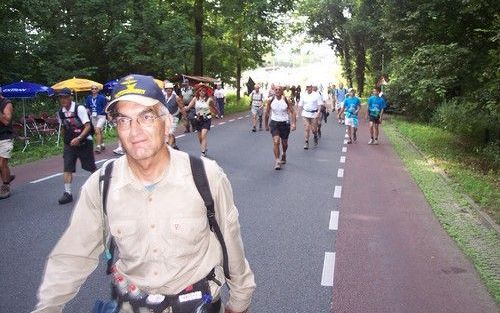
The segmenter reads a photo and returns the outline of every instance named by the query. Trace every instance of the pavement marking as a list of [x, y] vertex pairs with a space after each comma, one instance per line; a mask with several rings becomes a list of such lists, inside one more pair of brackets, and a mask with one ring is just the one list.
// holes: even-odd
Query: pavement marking
[[234, 122], [235, 120], [236, 119], [232, 119], [227, 122]]
[[249, 114], [244, 117], [249, 117], [250, 115]]
[[342, 178], [344, 175], [344, 170], [343, 168], [339, 168], [338, 170], [337, 177]]
[[348, 140], [346, 139], [344, 139], [344, 144], [347, 144]]
[[221, 122], [217, 125], [222, 125], [226, 124], [226, 122]]
[[29, 182], [32, 184], [38, 183], [55, 177], [63, 175], [63, 173], [59, 173], [55, 174], [52, 175], [48, 176], [47, 176], [43, 178]]
[[212, 128], [216, 126], [215, 124], [212, 124], [211, 127]]
[[183, 134], [182, 134], [175, 137], [176, 138], [181, 138], [187, 135]]
[[238, 121], [239, 120], [243, 119], [243, 117], [238, 117]]
[[335, 252], [325, 252], [324, 262], [323, 267], [321, 283], [322, 286], [333, 286], [334, 277], [335, 257]]
[[347, 151], [347, 147], [343, 147], [342, 150], [343, 153], [346, 153]]
[[345, 138], [349, 138], [349, 136], [346, 132], [345, 137]]
[[340, 163], [345, 163], [346, 161], [346, 156], [341, 156], [340, 159]]
[[338, 229], [339, 211], [331, 211], [330, 219], [329, 224], [329, 229], [332, 230], [338, 230]]
[[342, 186], [337, 186], [339, 185], [335, 186], [334, 194], [334, 198], [341, 198], [341, 196]]

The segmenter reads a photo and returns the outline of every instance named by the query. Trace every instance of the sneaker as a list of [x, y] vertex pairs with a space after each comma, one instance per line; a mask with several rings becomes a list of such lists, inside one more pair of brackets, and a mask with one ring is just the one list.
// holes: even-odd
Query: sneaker
[[221, 114], [220, 119], [224, 118], [223, 114], [222, 116]]
[[357, 140], [357, 136], [356, 132], [354, 132], [353, 137], [353, 141], [356, 142]]
[[280, 164], [286, 164], [286, 154], [282, 154], [280, 162], [282, 163]]
[[95, 149], [95, 152], [99, 154], [100, 152], [101, 154], [101, 146], [99, 145], [97, 145]]
[[353, 141], [350, 139], [347, 141], [347, 144], [352, 144]]
[[308, 141], [305, 141], [305, 144], [303, 148], [306, 150], [309, 149], [309, 145]]
[[279, 160], [278, 159], [275, 163], [275, 165], [274, 169], [277, 170], [281, 170], [281, 164]]
[[4, 199], [9, 197], [10, 195], [10, 186], [5, 184], [3, 184], [0, 188], [0, 199]]
[[69, 203], [73, 201], [73, 198], [71, 194], [67, 192], [64, 192], [61, 198], [58, 199], [59, 204], [65, 204]]
[[318, 144], [318, 137], [315, 133], [314, 135], [314, 139], [313, 137], [314, 141], [314, 145], [317, 146]]
[[104, 144], [101, 144], [101, 151], [104, 151], [106, 148]]
[[371, 140], [367, 143], [370, 145], [374, 144], [374, 140], [373, 139], [369, 139]]
[[118, 155], [124, 155], [124, 152], [122, 148], [119, 147], [113, 150], [114, 155], [115, 154]]
[[252, 130], [252, 132], [256, 132], [256, 127], [253, 127]]
[[373, 142], [374, 145], [378, 145], [379, 143], [378, 144], [378, 139], [375, 139]]
[[207, 155], [207, 151], [202, 151], [201, 154], [202, 157], [206, 157]]

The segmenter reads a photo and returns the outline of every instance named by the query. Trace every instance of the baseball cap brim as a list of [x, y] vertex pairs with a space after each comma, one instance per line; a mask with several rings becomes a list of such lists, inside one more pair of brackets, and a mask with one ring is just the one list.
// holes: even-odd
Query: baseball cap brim
[[124, 95], [115, 99], [108, 103], [106, 107], [105, 112], [109, 114], [113, 111], [114, 107], [118, 101], [129, 101], [137, 103], [144, 106], [153, 106], [160, 102], [156, 99], [140, 95], [132, 94], [127, 94], [129, 95]]

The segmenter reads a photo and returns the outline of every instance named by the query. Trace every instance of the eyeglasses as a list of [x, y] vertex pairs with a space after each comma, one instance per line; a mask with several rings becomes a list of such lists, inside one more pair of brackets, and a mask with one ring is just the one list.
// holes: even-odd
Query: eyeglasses
[[144, 126], [151, 126], [154, 124], [155, 120], [166, 114], [159, 115], [159, 116], [152, 112], [145, 112], [135, 117], [137, 118], [133, 118], [125, 116], [118, 116], [115, 118], [115, 122], [118, 128], [122, 130], [126, 130], [130, 128], [131, 125], [133, 120], [136, 120], [139, 125]]

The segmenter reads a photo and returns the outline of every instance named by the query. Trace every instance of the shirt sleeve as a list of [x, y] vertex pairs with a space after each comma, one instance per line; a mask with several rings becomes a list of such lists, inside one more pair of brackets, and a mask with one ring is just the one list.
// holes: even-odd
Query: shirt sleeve
[[44, 275], [37, 294], [38, 302], [33, 313], [54, 313], [62, 312], [64, 305], [74, 297], [85, 280], [95, 269], [98, 265], [100, 255], [104, 249], [102, 240], [103, 234], [101, 209], [98, 185], [99, 174], [95, 173], [82, 188], [80, 196], [75, 208], [68, 227], [65, 232], [48, 257]]
[[89, 117], [86, 110], [84, 106], [80, 105], [78, 105], [77, 110], [77, 114], [83, 125], [84, 124], [89, 123], [90, 121]]
[[213, 192], [216, 213], [227, 249], [229, 262], [228, 262], [231, 279], [227, 281], [230, 288], [229, 295], [229, 299], [226, 306], [235, 311], [241, 312], [247, 309], [250, 305], [252, 296], [256, 286], [255, 283], [254, 275], [246, 259], [240, 230], [239, 215], [233, 200], [233, 192], [229, 180], [223, 171], [217, 165], [216, 182]]

